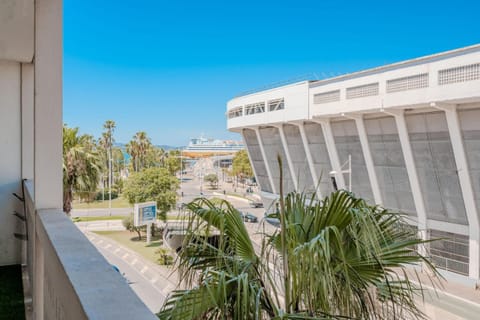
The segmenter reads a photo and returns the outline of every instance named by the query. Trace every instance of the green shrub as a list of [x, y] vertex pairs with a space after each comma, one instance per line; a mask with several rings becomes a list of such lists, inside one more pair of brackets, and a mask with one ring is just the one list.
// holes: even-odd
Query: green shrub
[[145, 226], [137, 227], [134, 226], [134, 217], [132, 212], [131, 215], [125, 217], [122, 221], [123, 226], [129, 231], [132, 232], [137, 232], [138, 238], [140, 241], [141, 239], [141, 232], [146, 230]]
[[171, 250], [165, 247], [159, 247], [155, 252], [158, 256], [157, 262], [161, 265], [172, 265], [174, 260], [172, 255], [171, 254]]
[[[101, 191], [97, 192], [95, 198], [96, 201], [105, 200], [109, 200], [109, 197], [107, 189], [104, 193]], [[112, 200], [118, 198], [119, 194], [115, 191], [113, 189], [111, 193], [111, 198]]]

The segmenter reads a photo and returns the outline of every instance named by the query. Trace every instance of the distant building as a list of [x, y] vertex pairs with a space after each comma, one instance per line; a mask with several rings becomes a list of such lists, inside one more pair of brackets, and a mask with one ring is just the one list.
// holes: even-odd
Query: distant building
[[[350, 185], [355, 194], [371, 202], [409, 214], [412, 225], [418, 228], [423, 238], [447, 238], [431, 244], [430, 252], [435, 263], [449, 276], [469, 282], [479, 282], [480, 275], [480, 44], [323, 80], [299, 82], [234, 98], [227, 104], [227, 121], [229, 130], [242, 134], [256, 177], [261, 189], [264, 202], [277, 198], [279, 190], [279, 168], [277, 154], [283, 159], [284, 185], [286, 190], [313, 190], [319, 182], [319, 193], [326, 197], [333, 189], [332, 176], [339, 188], [347, 189]], [[351, 155], [351, 182], [347, 172]]]

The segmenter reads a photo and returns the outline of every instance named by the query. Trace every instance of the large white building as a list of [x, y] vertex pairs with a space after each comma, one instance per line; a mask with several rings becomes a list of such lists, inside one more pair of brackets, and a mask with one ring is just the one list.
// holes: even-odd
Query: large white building
[[227, 105], [228, 130], [242, 133], [265, 202], [277, 198], [279, 191], [279, 170], [276, 155], [282, 156], [286, 191], [314, 189], [318, 182], [320, 194], [324, 196], [331, 192], [333, 187], [330, 175], [334, 175], [339, 188], [349, 189], [349, 175], [340, 172], [347, 169], [349, 156], [351, 156], [351, 188], [356, 195], [391, 209], [407, 213], [424, 238], [447, 238], [432, 244], [430, 250], [435, 263], [450, 277], [469, 283], [479, 282], [480, 262], [480, 44], [324, 80], [299, 82], [234, 98]]

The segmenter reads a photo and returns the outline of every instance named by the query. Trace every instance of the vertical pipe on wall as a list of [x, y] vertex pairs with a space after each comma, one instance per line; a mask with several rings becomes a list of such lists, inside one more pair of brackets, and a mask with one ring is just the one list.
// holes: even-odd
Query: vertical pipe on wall
[[33, 64], [27, 63], [21, 63], [21, 120], [22, 134], [21, 132], [22, 140], [22, 178], [30, 180], [34, 178], [34, 145], [33, 147], [34, 141], [34, 69]]

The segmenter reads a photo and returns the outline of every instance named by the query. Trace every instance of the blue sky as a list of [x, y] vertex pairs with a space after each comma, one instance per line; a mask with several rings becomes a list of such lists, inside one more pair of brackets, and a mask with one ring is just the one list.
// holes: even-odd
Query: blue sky
[[238, 135], [227, 132], [225, 118], [226, 102], [238, 93], [307, 74], [328, 77], [469, 45], [480, 42], [480, 27], [478, 23], [479, 1], [308, 1], [236, 1], [92, 0], [64, 0], [64, 122], [71, 126], [78, 126], [82, 132], [100, 136], [104, 120], [111, 119], [117, 123], [115, 137], [118, 142], [128, 142], [137, 131], [146, 131], [154, 144], [186, 145], [189, 139], [202, 133], [209, 137], [239, 139]]

